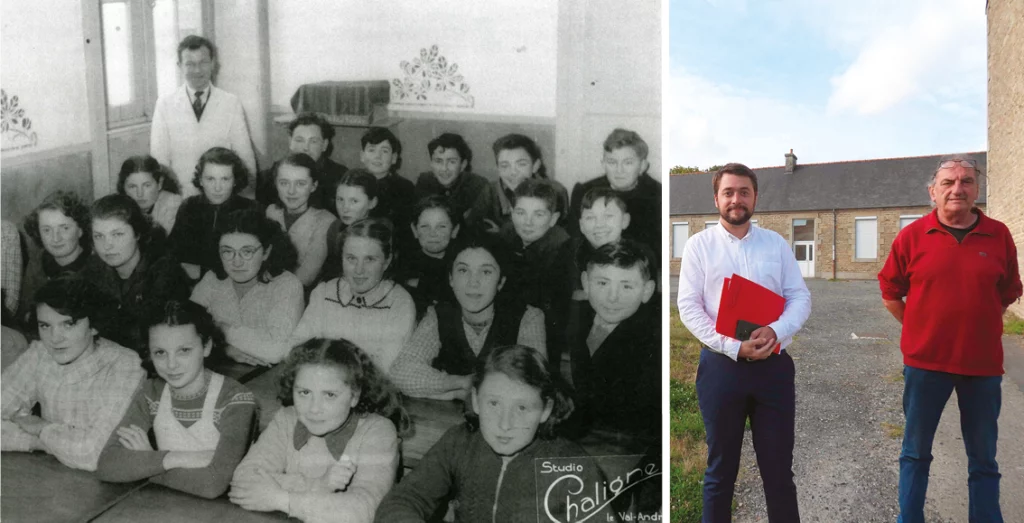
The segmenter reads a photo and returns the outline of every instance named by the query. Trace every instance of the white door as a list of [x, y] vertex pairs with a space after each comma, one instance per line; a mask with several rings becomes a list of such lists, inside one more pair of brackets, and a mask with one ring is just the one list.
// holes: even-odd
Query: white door
[[811, 278], [815, 277], [814, 241], [798, 241], [794, 243], [794, 253], [803, 278]]

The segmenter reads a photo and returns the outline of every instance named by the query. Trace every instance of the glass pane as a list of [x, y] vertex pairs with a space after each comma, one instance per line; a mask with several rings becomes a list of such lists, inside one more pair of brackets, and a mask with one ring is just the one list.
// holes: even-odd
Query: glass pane
[[158, 96], [163, 96], [174, 91], [179, 85], [176, 50], [179, 42], [178, 34], [177, 11], [174, 0], [156, 0], [152, 3], [152, 17], [154, 26], [155, 58], [157, 80]]
[[688, 224], [673, 224], [673, 258], [681, 258], [684, 249], [685, 243], [688, 238]]
[[128, 2], [107, 2], [102, 4], [103, 41], [107, 97], [108, 106], [116, 106], [125, 105], [134, 101], [134, 71], [132, 60], [130, 13]]
[[795, 245], [795, 257], [797, 261], [807, 261], [807, 245]]
[[794, 236], [793, 241], [814, 241], [815, 239], [814, 233], [815, 221], [814, 219], [793, 219], [793, 232]]
[[855, 258], [862, 259], [873, 259], [877, 257], [877, 223], [875, 219], [855, 220]]

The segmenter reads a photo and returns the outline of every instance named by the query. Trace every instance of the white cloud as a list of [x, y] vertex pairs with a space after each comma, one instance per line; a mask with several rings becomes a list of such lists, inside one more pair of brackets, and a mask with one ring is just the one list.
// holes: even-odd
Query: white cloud
[[[984, 6], [973, 0], [864, 0], [860, 1], [776, 0], [769, 23], [786, 23], [788, 30], [815, 33], [825, 45], [821, 52], [832, 59], [835, 72], [828, 100], [802, 100], [786, 95], [773, 96], [725, 84], [679, 66], [686, 60], [673, 59], [666, 86], [663, 115], [667, 122], [666, 165], [708, 166], [737, 160], [753, 167], [782, 165], [785, 153], [792, 147], [803, 163], [902, 156], [985, 149], [986, 39]], [[744, 85], [759, 85], [758, 81], [743, 81]]]
[[969, 81], [964, 85], [963, 79], [976, 79], [985, 72], [985, 11], [972, 0], [943, 0], [918, 5], [916, 10], [904, 19], [889, 19], [886, 24], [879, 20], [879, 24], [861, 45], [853, 62], [840, 74], [832, 78], [833, 89], [828, 105], [830, 113], [854, 112], [867, 115], [881, 113], [901, 103], [929, 94], [942, 98], [978, 95], [978, 82]]

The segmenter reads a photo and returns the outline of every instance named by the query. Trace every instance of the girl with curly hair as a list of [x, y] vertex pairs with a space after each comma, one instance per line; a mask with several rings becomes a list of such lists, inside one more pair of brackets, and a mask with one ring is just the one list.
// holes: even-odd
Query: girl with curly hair
[[290, 337], [304, 310], [303, 285], [292, 271], [296, 265], [297, 254], [295, 248], [283, 231], [273, 222], [254, 209], [231, 212], [217, 227], [218, 249], [221, 265], [205, 275], [192, 291], [191, 300], [205, 307], [213, 316], [226, 335], [225, 355], [233, 360], [252, 365], [267, 366], [280, 362], [291, 348]]
[[398, 392], [364, 352], [347, 340], [314, 339], [294, 349], [284, 365], [279, 396], [284, 408], [280, 409], [235, 472], [229, 496], [232, 502], [252, 511], [280, 511], [305, 522], [344, 521], [368, 523], [372, 521], [377, 505], [394, 483], [399, 461], [398, 436], [408, 428], [408, 419], [399, 403]]

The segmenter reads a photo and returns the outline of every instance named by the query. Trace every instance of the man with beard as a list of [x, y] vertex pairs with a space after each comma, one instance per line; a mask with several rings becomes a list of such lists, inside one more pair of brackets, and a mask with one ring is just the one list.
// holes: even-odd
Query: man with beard
[[[708, 458], [704, 481], [702, 522], [708, 523], [729, 522], [746, 421], [749, 416], [754, 445], [763, 482], [769, 522], [799, 522], [799, 516], [792, 464], [795, 421], [794, 362], [785, 350], [810, 314], [811, 300], [790, 246], [779, 234], [750, 224], [757, 201], [757, 178], [754, 172], [743, 164], [729, 163], [713, 176], [714, 199], [721, 216], [719, 225], [696, 234], [686, 242], [680, 266], [678, 302], [680, 316], [687, 329], [703, 344], [696, 382], [698, 400], [707, 433]], [[786, 309], [778, 320], [753, 331], [748, 341], [742, 341], [717, 333], [715, 328], [724, 279], [735, 274], [755, 282], [784, 297]], [[776, 355], [773, 351], [778, 342], [782, 351]]]

